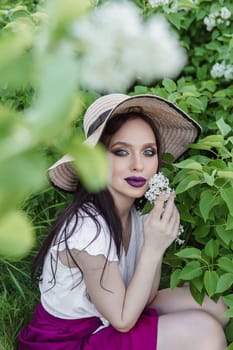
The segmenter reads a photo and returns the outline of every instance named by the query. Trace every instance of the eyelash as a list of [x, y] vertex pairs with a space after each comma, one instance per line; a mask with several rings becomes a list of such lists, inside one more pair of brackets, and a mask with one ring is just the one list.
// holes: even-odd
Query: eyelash
[[149, 152], [151, 153], [147, 156], [153, 157], [152, 156], [156, 155], [157, 151], [156, 153], [156, 150], [152, 149], [147, 149], [143, 152], [146, 153], [144, 152]]
[[[117, 156], [122, 157], [126, 156], [128, 153], [128, 151], [123, 149], [117, 149], [119, 150], [114, 150], [112, 153]], [[152, 157], [156, 155], [157, 154], [156, 150], [148, 148], [149, 149], [145, 149], [143, 152], [146, 157]]]
[[127, 155], [127, 151], [122, 149], [118, 149], [120, 150], [115, 150], [112, 152], [114, 155], [122, 157], [123, 156]]

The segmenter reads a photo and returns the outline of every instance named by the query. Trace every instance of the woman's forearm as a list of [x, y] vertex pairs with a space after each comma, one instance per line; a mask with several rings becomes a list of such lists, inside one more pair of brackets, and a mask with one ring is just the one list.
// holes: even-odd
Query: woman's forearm
[[156, 294], [159, 283], [160, 272], [161, 266], [161, 254], [151, 253], [150, 248], [144, 247], [142, 250], [135, 272], [133, 277], [128, 287], [125, 292], [124, 302], [122, 306], [121, 321], [122, 327], [121, 331], [127, 331], [133, 327], [142, 311], [147, 304], [150, 299]]
[[154, 277], [153, 283], [150, 294], [147, 304], [149, 306], [153, 301], [157, 295], [159, 288], [161, 277], [161, 272], [162, 260], [161, 258], [159, 265], [158, 263], [157, 268]]

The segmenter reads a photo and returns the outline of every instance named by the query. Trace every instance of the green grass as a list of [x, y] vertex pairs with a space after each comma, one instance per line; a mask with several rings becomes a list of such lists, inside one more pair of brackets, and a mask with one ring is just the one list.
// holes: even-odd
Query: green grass
[[37, 195], [33, 196], [24, 203], [23, 207], [33, 222], [36, 232], [36, 242], [35, 246], [28, 256], [16, 262], [7, 261], [4, 258], [0, 259], [0, 346], [0, 350], [16, 350], [16, 341], [19, 331], [28, 324], [33, 315], [35, 307], [39, 301], [39, 291], [37, 282], [32, 282], [30, 277], [32, 260], [39, 248], [43, 239], [47, 233], [49, 228], [59, 212], [67, 202], [69, 196], [62, 195], [50, 187]]
[[18, 272], [14, 274], [17, 284], [13, 279], [11, 280], [11, 276], [7, 275], [10, 270], [6, 269], [6, 271], [1, 276], [4, 283], [2, 283], [4, 289], [1, 291], [0, 310], [1, 317], [0, 322], [0, 332], [1, 350], [12, 350], [16, 349], [16, 340], [19, 330], [23, 328], [25, 324], [27, 324], [31, 317], [36, 303], [38, 302], [39, 298], [38, 290], [31, 284], [29, 276], [25, 276], [23, 275], [19, 276]]

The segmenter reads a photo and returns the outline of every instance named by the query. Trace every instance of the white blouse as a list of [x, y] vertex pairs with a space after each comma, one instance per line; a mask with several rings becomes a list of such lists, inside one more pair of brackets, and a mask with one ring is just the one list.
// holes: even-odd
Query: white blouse
[[[41, 296], [41, 302], [46, 311], [56, 317], [67, 319], [75, 319], [98, 316], [106, 327], [109, 323], [98, 311], [95, 306], [88, 297], [86, 287], [80, 271], [77, 267], [70, 268], [66, 266], [58, 259], [56, 270], [56, 283], [54, 283], [51, 267], [51, 258], [56, 259], [58, 245], [53, 245], [47, 255], [44, 263], [41, 281], [39, 285]], [[95, 240], [97, 228], [93, 220], [82, 212], [83, 219], [79, 220], [76, 228], [74, 232], [67, 242], [70, 249], [84, 250], [91, 255], [104, 255], [110, 261], [118, 261], [122, 279], [127, 287], [133, 275], [143, 242], [143, 217], [133, 208], [131, 212], [131, 235], [127, 255], [122, 247], [120, 260], [117, 258], [115, 243], [111, 239], [111, 247], [109, 251], [110, 236], [108, 228], [103, 218], [95, 212], [101, 228], [100, 233]], [[59, 251], [63, 251], [66, 247], [63, 241], [59, 246]], [[62, 230], [59, 239], [62, 239]]]

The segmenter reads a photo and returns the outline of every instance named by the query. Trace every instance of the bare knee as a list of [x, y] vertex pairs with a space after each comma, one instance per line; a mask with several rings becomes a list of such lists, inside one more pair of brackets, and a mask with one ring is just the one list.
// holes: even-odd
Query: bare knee
[[157, 350], [171, 350], [169, 349], [178, 350], [225, 350], [227, 345], [223, 329], [220, 323], [215, 318], [205, 311], [193, 309], [195, 310], [188, 310], [166, 314], [159, 317]]
[[225, 336], [222, 325], [212, 316], [208, 313], [204, 311], [193, 311], [193, 313], [189, 316], [194, 319], [191, 322], [196, 324], [195, 329], [196, 327], [196, 334], [199, 344], [198, 349], [209, 350], [225, 350], [227, 346]]

